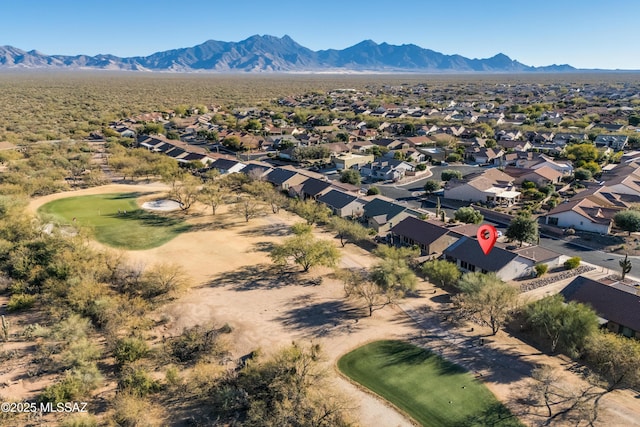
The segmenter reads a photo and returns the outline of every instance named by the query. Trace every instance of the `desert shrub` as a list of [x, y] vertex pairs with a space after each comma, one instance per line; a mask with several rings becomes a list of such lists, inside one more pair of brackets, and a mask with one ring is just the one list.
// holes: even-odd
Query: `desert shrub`
[[65, 342], [72, 342], [87, 337], [92, 328], [89, 319], [80, 316], [76, 314], [74, 314], [61, 321], [53, 327], [53, 337], [58, 340], [61, 340]]
[[24, 310], [30, 308], [35, 304], [36, 300], [35, 295], [25, 294], [13, 294], [7, 303], [7, 311], [15, 311]]
[[367, 195], [376, 195], [380, 194], [380, 190], [376, 187], [370, 187], [367, 191]]
[[143, 397], [149, 394], [159, 391], [161, 387], [160, 383], [152, 378], [144, 368], [141, 367], [127, 366], [123, 372], [118, 385], [118, 389], [134, 396]]
[[544, 264], [536, 264], [534, 268], [536, 272], [537, 276], [541, 276], [545, 274], [548, 270], [548, 265]]
[[173, 365], [168, 367], [165, 373], [165, 377], [166, 383], [170, 386], [174, 387], [178, 386], [182, 384], [182, 379], [180, 375], [179, 369], [175, 366], [174, 367]]
[[133, 362], [145, 356], [148, 352], [148, 346], [146, 342], [140, 338], [136, 337], [125, 337], [127, 338], [122, 338], [116, 341], [113, 352], [116, 360], [120, 365], [127, 363]]
[[62, 354], [62, 359], [65, 365], [66, 366], [71, 367], [84, 366], [91, 362], [100, 358], [101, 354], [101, 349], [96, 343], [86, 338], [82, 338], [70, 342], [65, 350]]
[[50, 329], [39, 324], [35, 323], [36, 324], [30, 324], [25, 327], [23, 332], [23, 336], [27, 339], [40, 338], [44, 338], [48, 337], [51, 333]]
[[62, 381], [48, 386], [39, 397], [39, 402], [50, 402], [54, 404], [72, 401], [79, 399], [87, 395], [91, 391], [98, 387], [103, 379], [103, 378], [94, 362], [86, 366], [68, 371]]
[[92, 415], [84, 414], [75, 415], [70, 417], [61, 422], [61, 427], [97, 427], [98, 425], [97, 419]]
[[570, 258], [564, 262], [564, 267], [569, 270], [577, 268], [580, 265], [581, 259], [580, 257], [573, 257], [571, 258]]
[[114, 402], [114, 409], [113, 420], [116, 425], [124, 427], [161, 427], [167, 425], [165, 420], [166, 414], [160, 405], [155, 405], [144, 398], [127, 393], [119, 393]]
[[[189, 329], [185, 329], [181, 335], [172, 339], [169, 346], [172, 356], [182, 363], [197, 361], [207, 356], [217, 356], [221, 357], [227, 353], [226, 347], [220, 342], [219, 337], [220, 331], [212, 328], [205, 328], [197, 324], [196, 326]], [[224, 327], [225, 331], [228, 329]]]

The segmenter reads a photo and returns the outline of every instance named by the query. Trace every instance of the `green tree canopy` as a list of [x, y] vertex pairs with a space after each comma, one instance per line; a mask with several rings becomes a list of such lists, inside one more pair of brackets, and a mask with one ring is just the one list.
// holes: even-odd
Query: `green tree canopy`
[[529, 304], [524, 311], [525, 320], [535, 333], [548, 340], [552, 352], [559, 350], [572, 356], [579, 355], [585, 347], [588, 337], [596, 331], [598, 327], [597, 315], [591, 308], [583, 304], [574, 302], [564, 303], [563, 295], [558, 294], [546, 297]]
[[337, 233], [343, 248], [347, 242], [357, 243], [355, 242], [366, 240], [369, 236], [369, 230], [360, 224], [360, 223], [343, 218], [335, 216], [329, 219], [329, 227]]
[[287, 238], [282, 244], [274, 246], [270, 255], [275, 264], [285, 265], [290, 261], [301, 266], [304, 272], [315, 266], [325, 266], [332, 267], [336, 265], [340, 258], [340, 254], [337, 248], [329, 241], [315, 238], [307, 233], [306, 233]]
[[484, 220], [484, 216], [478, 211], [471, 207], [462, 207], [455, 211], [454, 218], [458, 221], [470, 224], [480, 224]]
[[592, 179], [593, 175], [591, 171], [587, 169], [581, 168], [577, 168], [574, 172], [574, 178], [577, 180], [584, 181], [588, 181]]
[[640, 231], [640, 211], [634, 210], [627, 210], [616, 213], [614, 217], [614, 222], [617, 227], [628, 232], [630, 236], [632, 232], [636, 232]]
[[236, 136], [228, 136], [223, 139], [222, 144], [223, 145], [228, 148], [235, 151], [246, 151], [246, 148], [239, 138]]
[[361, 182], [361, 178], [360, 174], [357, 170], [353, 169], [346, 169], [341, 172], [340, 180], [341, 182], [359, 186]]
[[301, 200], [294, 202], [291, 206], [291, 210], [298, 215], [307, 221], [308, 224], [317, 224], [326, 222], [331, 214], [331, 210], [326, 206], [311, 199], [309, 199], [302, 201]]
[[534, 243], [538, 241], [538, 225], [535, 219], [531, 216], [519, 215], [514, 217], [506, 230], [505, 235], [509, 239], [518, 241], [521, 247], [523, 242]]
[[461, 273], [456, 264], [445, 260], [432, 260], [425, 262], [422, 266], [422, 272], [432, 283], [437, 284], [443, 287], [452, 286], [456, 285], [461, 275]]
[[441, 180], [444, 181], [448, 181], [452, 179], [460, 179], [462, 178], [462, 174], [460, 171], [456, 170], [443, 170], [441, 174]]
[[587, 360], [605, 383], [605, 388], [609, 391], [624, 387], [637, 388], [640, 384], [640, 342], [623, 336], [604, 331], [600, 331], [589, 336], [585, 350]]
[[600, 154], [596, 146], [589, 142], [585, 143], [573, 144], [568, 145], [565, 149], [566, 155], [568, 159], [576, 161], [576, 162], [581, 161], [587, 162], [599, 160]]
[[427, 194], [433, 193], [434, 192], [440, 190], [441, 186], [441, 182], [434, 180], [427, 180], [424, 185], [424, 189]]
[[519, 293], [517, 289], [501, 280], [495, 273], [484, 274], [476, 272], [464, 274], [460, 280], [459, 288], [463, 291], [454, 298], [454, 302], [463, 310], [463, 313], [479, 323], [490, 327], [494, 336], [510, 316], [517, 303]]

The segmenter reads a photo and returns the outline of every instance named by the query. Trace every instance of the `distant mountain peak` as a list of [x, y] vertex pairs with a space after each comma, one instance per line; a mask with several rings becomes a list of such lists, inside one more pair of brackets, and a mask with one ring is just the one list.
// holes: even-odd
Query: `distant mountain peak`
[[576, 70], [568, 65], [553, 65], [545, 67], [533, 67], [522, 64], [501, 52], [488, 59], [471, 59], [458, 55], [447, 55], [412, 44], [392, 45], [385, 42], [379, 44], [369, 38], [342, 50], [333, 49], [313, 51], [299, 44], [286, 34], [281, 37], [255, 34], [239, 42], [228, 42], [209, 40], [196, 46], [163, 51], [144, 57], [121, 58], [107, 54], [93, 56], [81, 55], [74, 56], [46, 55], [34, 49], [28, 52], [9, 46], [0, 47], [0, 68], [76, 69], [80, 68], [186, 72], [202, 71], [215, 72], [310, 72], [318, 71], [403, 72], [447, 73], [482, 72], [486, 73], [507, 72], [555, 72]]

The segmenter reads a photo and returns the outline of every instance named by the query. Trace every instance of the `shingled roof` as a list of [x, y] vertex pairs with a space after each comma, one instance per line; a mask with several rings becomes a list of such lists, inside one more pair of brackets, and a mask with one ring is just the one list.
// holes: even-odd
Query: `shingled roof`
[[564, 296], [566, 301], [574, 301], [590, 305], [600, 317], [630, 328], [636, 331], [640, 331], [640, 296], [637, 295], [637, 288], [617, 282], [612, 285], [608, 285], [579, 275], [560, 292]]
[[394, 234], [411, 238], [414, 242], [428, 246], [449, 232], [446, 228], [424, 221], [414, 217], [407, 217], [390, 229]]
[[444, 250], [444, 255], [449, 256], [458, 260], [467, 262], [481, 269], [491, 272], [498, 272], [518, 256], [518, 254], [495, 246], [488, 255], [484, 254], [477, 240], [467, 237], [462, 238]]

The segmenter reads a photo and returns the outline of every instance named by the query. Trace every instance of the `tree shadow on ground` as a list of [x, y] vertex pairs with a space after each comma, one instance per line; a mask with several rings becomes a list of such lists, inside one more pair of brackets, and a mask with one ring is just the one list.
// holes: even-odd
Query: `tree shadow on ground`
[[262, 241], [264, 242], [256, 242], [248, 252], [265, 252], [270, 253], [273, 249], [276, 243], [267, 241]]
[[514, 426], [521, 426], [523, 425], [514, 414], [511, 413], [508, 408], [499, 402], [495, 402], [486, 407], [484, 410], [476, 414], [471, 415], [460, 421], [457, 425], [461, 427], [490, 426], [498, 426], [503, 427]]
[[195, 232], [206, 231], [223, 230], [227, 230], [232, 229], [238, 226], [238, 223], [230, 223], [220, 220], [221, 221], [216, 221], [204, 223], [190, 224], [190, 231]]
[[422, 313], [417, 321], [424, 329], [420, 336], [415, 342], [426, 348], [451, 360], [455, 360], [457, 364], [472, 372], [481, 380], [501, 384], [509, 384], [531, 376], [531, 372], [535, 367], [533, 363], [527, 360], [528, 354], [520, 355], [491, 346], [491, 337], [468, 336], [456, 331], [456, 327], [443, 316], [447, 311], [436, 310], [432, 312]]
[[226, 272], [212, 279], [207, 285], [213, 287], [229, 286], [238, 291], [247, 291], [261, 289], [276, 289], [291, 285], [314, 286], [319, 284], [316, 278], [305, 277], [301, 271], [294, 271], [284, 270], [279, 266], [271, 264], [257, 264], [255, 265], [243, 266], [236, 270], [230, 272]]
[[241, 231], [239, 234], [243, 236], [277, 236], [282, 237], [287, 236], [292, 234], [291, 230], [289, 225], [283, 224], [272, 224], [260, 227], [256, 227], [249, 229]]
[[327, 336], [343, 332], [352, 332], [353, 328], [357, 327], [358, 319], [361, 318], [364, 312], [360, 309], [354, 307], [344, 301], [338, 300], [326, 301], [310, 303], [311, 297], [304, 301], [306, 304], [300, 307], [294, 307], [285, 312], [277, 319], [286, 326], [297, 330], [306, 332], [309, 336], [318, 337]]
[[154, 192], [130, 192], [128, 193], [124, 193], [114, 194], [105, 198], [113, 200], [131, 199], [134, 199], [155, 194]]
[[431, 301], [438, 303], [447, 304], [451, 303], [451, 298], [450, 294], [442, 294], [431, 297]]
[[108, 216], [124, 220], [140, 221], [143, 225], [151, 227], [177, 227], [179, 231], [183, 232], [190, 229], [190, 225], [186, 224], [183, 220], [174, 216], [166, 215], [160, 215], [140, 209], [132, 211], [125, 211], [118, 213], [109, 214]]

